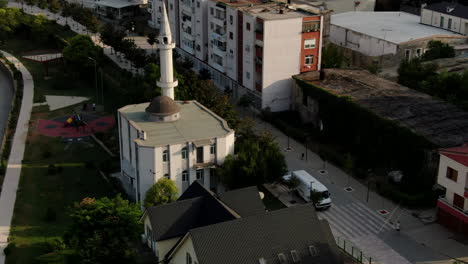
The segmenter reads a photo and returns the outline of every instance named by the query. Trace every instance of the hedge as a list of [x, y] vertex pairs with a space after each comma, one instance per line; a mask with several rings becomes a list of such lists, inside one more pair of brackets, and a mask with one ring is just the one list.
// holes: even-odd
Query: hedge
[[296, 83], [302, 90], [304, 96], [309, 96], [319, 103], [319, 113], [324, 127], [320, 140], [341, 146], [355, 158], [355, 167], [374, 168], [384, 168], [388, 170], [399, 169], [407, 176], [406, 183], [416, 187], [415, 191], [426, 189], [433, 184], [435, 178], [431, 175], [422, 175], [427, 162], [426, 156], [436, 148], [430, 141], [396, 122], [382, 117], [362, 106], [352, 101], [349, 97], [336, 95], [314, 84], [296, 79]]

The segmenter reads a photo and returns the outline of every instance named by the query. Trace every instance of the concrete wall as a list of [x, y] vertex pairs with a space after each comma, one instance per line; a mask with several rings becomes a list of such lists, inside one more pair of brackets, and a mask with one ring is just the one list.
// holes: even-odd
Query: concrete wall
[[192, 263], [199, 263], [197, 257], [193, 244], [192, 239], [189, 237], [178, 248], [174, 253], [170, 262], [170, 264], [184, 264], [188, 263], [186, 261], [187, 253], [190, 254], [190, 255], [192, 259]]
[[290, 106], [291, 91], [292, 85], [291, 76], [300, 73], [302, 30], [302, 18], [282, 20], [264, 20], [264, 27], [263, 56], [263, 69], [262, 78], [263, 82], [262, 97], [262, 108], [270, 107], [272, 111], [281, 111], [288, 110]]
[[359, 52], [367, 56], [379, 56], [383, 54], [396, 54], [398, 45], [384, 40], [368, 36], [361, 33], [357, 32], [332, 24], [330, 28], [330, 42], [331, 42], [340, 46], [354, 50]]

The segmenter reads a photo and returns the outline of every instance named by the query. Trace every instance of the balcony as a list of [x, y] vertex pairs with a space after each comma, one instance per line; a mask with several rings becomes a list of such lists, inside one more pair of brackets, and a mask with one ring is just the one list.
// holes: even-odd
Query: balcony
[[221, 40], [225, 40], [226, 31], [223, 29], [216, 29], [212, 31], [212, 37], [215, 39]]
[[212, 45], [213, 49], [214, 53], [215, 53], [223, 57], [226, 55], [226, 48], [225, 44], [224, 46], [219, 46], [214, 44]]
[[445, 197], [446, 196], [440, 196], [440, 197], [437, 202], [437, 206], [442, 210], [465, 222], [466, 223], [468, 223], [468, 210], [464, 210], [464, 209], [457, 206], [449, 203]]

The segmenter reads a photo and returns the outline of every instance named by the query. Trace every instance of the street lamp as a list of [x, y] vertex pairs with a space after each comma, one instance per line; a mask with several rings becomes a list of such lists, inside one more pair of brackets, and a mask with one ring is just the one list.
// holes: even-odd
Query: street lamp
[[96, 97], [96, 103], [98, 100], [98, 96], [99, 96], [98, 92], [97, 81], [97, 64], [96, 60], [90, 57], [87, 58], [94, 62], [95, 70], [95, 81]]
[[384, 36], [382, 48], [381, 61], [381, 67], [383, 67], [383, 61], [384, 51], [386, 38], [387, 32], [392, 31], [392, 29], [387, 29], [384, 28], [380, 30], [384, 32]]

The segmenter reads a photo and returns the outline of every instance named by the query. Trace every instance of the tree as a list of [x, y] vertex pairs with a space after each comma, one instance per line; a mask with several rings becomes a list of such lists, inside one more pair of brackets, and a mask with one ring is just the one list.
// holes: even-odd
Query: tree
[[455, 52], [453, 47], [446, 43], [444, 43], [440, 41], [435, 41], [433, 40], [428, 43], [428, 49], [422, 56], [422, 60], [425, 61], [433, 60], [441, 58], [451, 58], [455, 56]]
[[89, 36], [83, 35], [76, 35], [69, 40], [69, 45], [63, 49], [63, 55], [66, 62], [78, 69], [94, 67], [94, 62], [88, 58], [92, 58], [98, 61], [102, 55], [102, 48], [95, 45]]
[[344, 61], [343, 60], [344, 58], [342, 49], [338, 46], [334, 44], [330, 43], [328, 43], [323, 50], [322, 55], [322, 67], [325, 68], [340, 68], [342, 65]]
[[59, 1], [57, 0], [49, 0], [49, 9], [52, 13], [56, 13], [61, 10], [61, 5]]
[[80, 202], [74, 204], [70, 211], [71, 225], [66, 232], [64, 236], [64, 241], [68, 247], [74, 249], [81, 258], [82, 263], [128, 263], [132, 256], [129, 245], [134, 240], [138, 238], [139, 232], [141, 227], [139, 221], [141, 212], [137, 205], [132, 204], [118, 196], [114, 198], [109, 198], [105, 197], [100, 199], [90, 198], [85, 198]]
[[436, 75], [436, 67], [433, 63], [425, 64], [421, 64], [421, 60], [417, 58], [410, 60], [403, 60], [400, 64], [398, 71], [398, 83], [403, 85], [414, 89], [418, 89], [421, 81], [425, 80], [431, 76]]
[[281, 151], [279, 146], [274, 140], [272, 135], [266, 132], [259, 136], [252, 133], [247, 133], [243, 136], [238, 138], [236, 145], [236, 156], [230, 155], [226, 157], [225, 161], [219, 170], [220, 181], [229, 188], [234, 189], [254, 185], [260, 185], [266, 183], [278, 182], [286, 172], [287, 168], [284, 156]]
[[2, 9], [7, 7], [8, 1], [9, 0], [0, 0], [0, 8], [2, 8]]
[[295, 191], [298, 186], [299, 186], [301, 182], [300, 181], [295, 175], [291, 175], [291, 177], [286, 183], [287, 187], [288, 187], [290, 192], [291, 192]]
[[177, 200], [178, 189], [175, 185], [174, 181], [166, 178], [160, 178], [147, 192], [144, 201], [144, 207], [147, 208], [158, 205], [169, 203]]
[[151, 45], [153, 51], [154, 51], [153, 46], [156, 42], [156, 35], [155, 33], [152, 33], [148, 34], [148, 36], [147, 41], [149, 45]]

